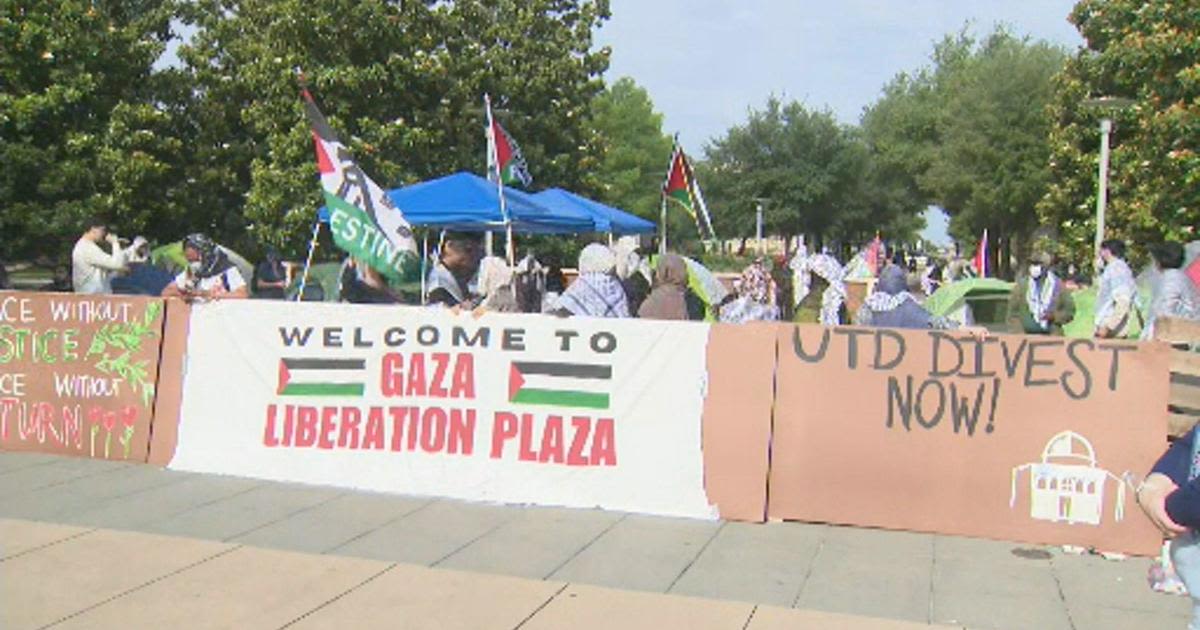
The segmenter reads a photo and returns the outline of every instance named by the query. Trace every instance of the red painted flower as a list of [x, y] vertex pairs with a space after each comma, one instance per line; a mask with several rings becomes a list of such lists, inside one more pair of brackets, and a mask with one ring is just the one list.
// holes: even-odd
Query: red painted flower
[[104, 415], [103, 419], [103, 423], [105, 430], [111, 432], [115, 427], [117, 421], [116, 412], [109, 412]]
[[122, 422], [126, 429], [132, 429], [136, 423], [137, 419], [137, 407], [129, 406], [122, 411]]

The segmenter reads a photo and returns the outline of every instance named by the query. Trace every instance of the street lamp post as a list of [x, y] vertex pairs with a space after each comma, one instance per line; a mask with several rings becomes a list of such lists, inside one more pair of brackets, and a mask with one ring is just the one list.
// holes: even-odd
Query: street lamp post
[[1098, 173], [1098, 185], [1096, 205], [1096, 231], [1094, 241], [1094, 264], [1099, 265], [1101, 244], [1104, 240], [1105, 232], [1110, 144], [1110, 139], [1113, 126], [1112, 112], [1129, 109], [1137, 103], [1133, 99], [1119, 97], [1106, 96], [1084, 100], [1082, 105], [1087, 108], [1100, 110], [1104, 113], [1100, 123], [1101, 140]]
[[754, 197], [753, 199], [756, 203], [756, 246], [759, 256], [764, 255], [765, 247], [763, 239], [764, 223], [764, 202], [769, 202], [770, 198]]
[[1110, 137], [1112, 129], [1112, 120], [1106, 117], [1101, 120], [1100, 127], [1101, 139], [1099, 163], [1098, 186], [1096, 205], [1096, 230], [1094, 242], [1094, 260], [1099, 260], [1101, 244], [1104, 240], [1106, 213], [1107, 191], [1110, 144]]

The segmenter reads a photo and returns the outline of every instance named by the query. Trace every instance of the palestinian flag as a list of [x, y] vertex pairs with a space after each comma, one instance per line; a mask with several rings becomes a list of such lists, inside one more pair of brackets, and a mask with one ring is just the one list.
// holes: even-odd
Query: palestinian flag
[[498, 176], [499, 181], [506, 186], [517, 184], [527, 188], [532, 184], [533, 179], [519, 147], [515, 141], [508, 133], [493, 117], [489, 100], [485, 95], [485, 105], [487, 116], [487, 124], [486, 133], [488, 145], [488, 180], [495, 181]]
[[365, 359], [356, 359], [284, 358], [279, 360], [277, 396], [363, 396], [365, 388]]
[[512, 362], [510, 369], [508, 401], [518, 404], [595, 409], [609, 409], [612, 366], [606, 365], [554, 362]]
[[674, 150], [666, 179], [663, 188], [663, 193], [665, 197], [673, 200], [685, 209], [695, 222], [702, 238], [715, 238], [709, 214], [691, 165], [682, 149], [677, 145]]
[[416, 255], [417, 247], [409, 224], [384, 191], [364, 173], [331, 129], [308, 91], [304, 89], [303, 94], [315, 144], [317, 164], [329, 217], [329, 223], [336, 245], [391, 280], [403, 277], [403, 266]]
[[978, 277], [983, 278], [987, 278], [988, 238], [987, 228], [983, 232], [981, 240], [977, 243], [977, 250], [972, 265]]

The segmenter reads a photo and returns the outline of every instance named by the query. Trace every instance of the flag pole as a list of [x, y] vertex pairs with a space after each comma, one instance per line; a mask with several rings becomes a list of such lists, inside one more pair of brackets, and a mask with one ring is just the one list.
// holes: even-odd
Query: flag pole
[[495, 129], [489, 94], [485, 93], [483, 97], [484, 99], [487, 122], [489, 176], [495, 175], [497, 187], [500, 211], [504, 222], [506, 242], [505, 246], [507, 263], [511, 266], [515, 264], [515, 254], [511, 221], [507, 210], [503, 182], [503, 175], [500, 171], [499, 157], [497, 151], [497, 141], [495, 137]]
[[305, 291], [308, 277], [311, 266], [314, 253], [317, 246], [321, 221], [318, 219], [314, 224], [312, 235], [310, 242], [298, 292], [295, 301], [302, 301]]
[[667, 202], [666, 195], [664, 192], [661, 196], [660, 227], [659, 255], [665, 255], [667, 251], [667, 213]]

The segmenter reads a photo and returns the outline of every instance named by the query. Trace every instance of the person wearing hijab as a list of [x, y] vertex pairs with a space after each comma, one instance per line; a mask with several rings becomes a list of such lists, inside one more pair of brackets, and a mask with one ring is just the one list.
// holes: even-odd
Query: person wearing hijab
[[494, 256], [487, 256], [480, 263], [478, 289], [482, 300], [477, 310], [510, 313], [521, 312], [516, 296], [516, 292], [513, 283], [514, 275], [513, 271], [502, 258]]
[[792, 321], [799, 323], [818, 323], [831, 326], [841, 324], [845, 319], [844, 305], [847, 294], [844, 283], [845, 270], [835, 258], [825, 253], [810, 255], [797, 255], [790, 265], [793, 271], [796, 302], [796, 311]]
[[907, 275], [903, 268], [895, 265], [889, 265], [882, 270], [874, 291], [864, 302], [858, 311], [855, 321], [857, 325], [915, 329], [944, 329], [955, 328], [955, 324], [947, 319], [934, 316], [919, 304], [907, 290]]
[[616, 261], [614, 253], [606, 246], [595, 242], [585, 247], [580, 254], [578, 267], [579, 275], [562, 294], [556, 303], [555, 312], [561, 315], [568, 315], [607, 318], [625, 318], [631, 316], [624, 290], [614, 273]]
[[721, 308], [720, 321], [727, 323], [743, 323], [751, 321], [777, 321], [779, 317], [779, 308], [776, 303], [777, 295], [776, 285], [760, 258], [745, 269], [735, 286], [736, 298]]
[[1037, 252], [1031, 256], [1027, 274], [1018, 275], [1009, 304], [1010, 319], [1009, 324], [1010, 332], [1045, 335], [1062, 335], [1062, 327], [1074, 318], [1075, 306], [1068, 290], [1051, 268], [1053, 260], [1047, 252]]
[[1200, 321], [1200, 292], [1185, 272], [1181, 270], [1184, 260], [1184, 248], [1178, 242], [1164, 242], [1151, 248], [1151, 253], [1156, 268], [1160, 275], [1155, 284], [1152, 301], [1146, 323], [1141, 335], [1141, 339], [1148, 340], [1153, 338], [1155, 323], [1160, 318], [1166, 317]]
[[1128, 337], [1132, 330], [1132, 322], [1136, 312], [1133, 305], [1137, 293], [1136, 282], [1131, 270], [1124, 259], [1125, 251], [1125, 243], [1118, 239], [1111, 239], [1101, 243], [1100, 258], [1103, 270], [1097, 292], [1094, 325], [1094, 336], [1098, 338], [1121, 338]]
[[162, 297], [179, 297], [189, 301], [206, 301], [233, 298], [237, 299], [249, 297], [249, 288], [240, 272], [215, 242], [203, 233], [195, 233], [186, 237], [183, 242], [183, 251], [189, 265], [162, 292]]
[[615, 269], [617, 276], [625, 291], [628, 305], [631, 312], [636, 312], [651, 290], [652, 278], [653, 273], [647, 264], [637, 253], [638, 241], [636, 237], [624, 236], [619, 239], [614, 247], [614, 253], [616, 260]]
[[676, 254], [666, 254], [658, 258], [654, 272], [654, 280], [652, 289], [638, 310], [638, 317], [643, 319], [674, 320], [684, 321], [704, 318], [702, 305], [699, 313], [695, 313], [696, 307], [689, 308], [688, 269], [686, 261]]
[[440, 249], [439, 260], [429, 272], [426, 290], [426, 303], [430, 305], [439, 305], [448, 307], [461, 306], [465, 308], [473, 308], [479, 299], [476, 294], [480, 261], [480, 246], [477, 238], [468, 234], [451, 233], [446, 235]]

